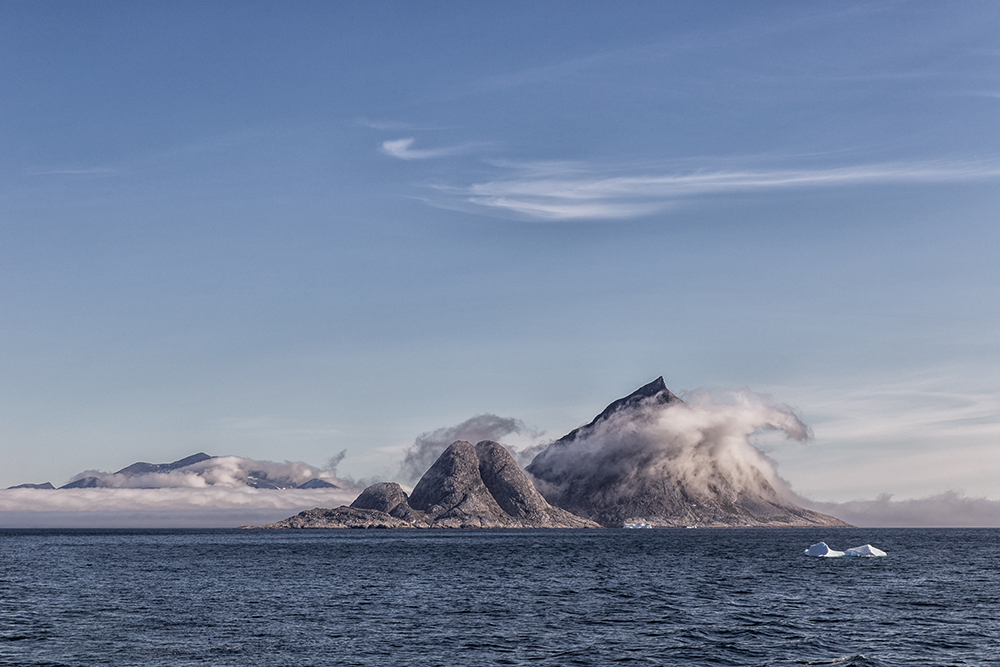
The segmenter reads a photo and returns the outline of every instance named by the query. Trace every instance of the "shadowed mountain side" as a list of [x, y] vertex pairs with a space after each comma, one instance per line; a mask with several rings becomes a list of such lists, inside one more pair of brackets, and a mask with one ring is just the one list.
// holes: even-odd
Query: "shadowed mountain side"
[[552, 506], [540, 495], [506, 449], [497, 443], [486, 440], [474, 446], [466, 441], [458, 441], [449, 446], [419, 481], [409, 498], [397, 483], [383, 482], [367, 487], [350, 507], [341, 507], [333, 510], [317, 508], [263, 528], [380, 528], [403, 527], [434, 528], [588, 528], [599, 527], [597, 523]]
[[373, 510], [383, 512], [395, 518], [413, 523], [421, 520], [423, 516], [410, 506], [408, 497], [399, 484], [392, 482], [380, 482], [367, 487], [355, 501], [351, 504], [350, 508]]
[[527, 468], [545, 499], [553, 505], [592, 519], [607, 527], [621, 527], [624, 523], [647, 522], [659, 527], [755, 527], [848, 526], [838, 519], [802, 508], [777, 491], [773, 483], [782, 483], [769, 461], [747, 441], [747, 435], [760, 427], [783, 430], [791, 437], [804, 438], [808, 428], [789, 412], [770, 407], [688, 406], [667, 389], [661, 378], [612, 403], [590, 423], [572, 431], [538, 454]]

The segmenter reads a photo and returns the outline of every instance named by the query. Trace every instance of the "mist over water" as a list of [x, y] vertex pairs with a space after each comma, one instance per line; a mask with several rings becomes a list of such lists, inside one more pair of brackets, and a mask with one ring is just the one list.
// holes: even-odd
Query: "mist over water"
[[19, 528], [43, 527], [58, 528], [162, 527], [167, 528], [202, 527], [234, 527], [242, 525], [260, 525], [280, 520], [304, 510], [319, 506], [335, 507], [352, 502], [359, 493], [359, 489], [257, 489], [246, 487], [215, 486], [204, 488], [159, 488], [155, 489], [101, 488], [51, 490], [23, 489], [0, 490], [0, 527]]

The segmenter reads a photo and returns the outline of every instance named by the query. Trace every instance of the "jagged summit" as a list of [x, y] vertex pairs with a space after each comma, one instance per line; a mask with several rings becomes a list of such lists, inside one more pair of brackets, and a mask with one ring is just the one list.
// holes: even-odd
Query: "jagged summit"
[[611, 403], [598, 415], [592, 421], [585, 425], [573, 430], [557, 440], [554, 444], [566, 444], [589, 432], [600, 422], [605, 421], [612, 415], [641, 403], [646, 404], [657, 404], [666, 405], [683, 401], [670, 391], [666, 386], [663, 376], [659, 377], [628, 395]]

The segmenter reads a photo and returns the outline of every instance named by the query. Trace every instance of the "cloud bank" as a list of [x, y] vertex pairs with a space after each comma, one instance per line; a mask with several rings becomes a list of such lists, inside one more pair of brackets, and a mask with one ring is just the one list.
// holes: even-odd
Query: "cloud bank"
[[233, 456], [213, 457], [175, 469], [161, 471], [137, 472], [131, 471], [131, 466], [115, 473], [90, 470], [79, 473], [72, 478], [71, 482], [93, 480], [90, 486], [143, 489], [166, 488], [202, 488], [218, 486], [234, 488], [248, 487], [285, 489], [294, 488], [311, 480], [320, 480], [340, 486], [346, 485], [336, 477], [335, 467], [342, 458], [343, 453], [330, 460], [330, 464], [325, 470], [302, 462], [281, 462], [261, 461]]
[[[271, 523], [303, 510], [321, 506], [333, 507], [352, 502], [361, 489], [348, 481], [337, 478], [335, 467], [344, 456], [342, 452], [330, 460], [327, 468], [319, 468], [300, 462], [259, 461], [235, 456], [207, 457], [201, 453], [172, 464], [137, 463], [114, 473], [91, 470], [76, 474], [72, 481], [85, 484], [83, 488], [38, 489], [24, 488], [0, 490], [0, 527], [94, 527], [235, 527], [239, 525]], [[193, 458], [194, 463], [182, 465]]]
[[191, 528], [200, 527], [235, 527], [241, 525], [270, 523], [314, 507], [334, 507], [352, 502], [359, 493], [359, 489], [267, 490], [244, 487], [215, 486], [198, 488], [186, 487], [162, 488], [100, 488], [51, 490], [21, 489], [0, 490], [0, 528], [82, 528], [137, 527]]
[[863, 527], [1000, 527], [1000, 501], [971, 497], [952, 491], [917, 499], [893, 500], [892, 495], [884, 494], [873, 500], [859, 500], [841, 503], [819, 503], [802, 499], [801, 503], [808, 508], [836, 516], [847, 522]]

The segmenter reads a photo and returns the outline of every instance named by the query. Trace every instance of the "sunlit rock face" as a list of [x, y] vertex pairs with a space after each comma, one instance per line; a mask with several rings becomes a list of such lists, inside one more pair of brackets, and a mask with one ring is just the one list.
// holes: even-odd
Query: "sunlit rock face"
[[330, 510], [318, 508], [265, 527], [270, 528], [382, 528], [405, 527], [430, 528], [571, 528], [600, 527], [596, 523], [550, 505], [538, 492], [508, 451], [497, 442], [483, 441], [476, 445], [458, 440], [448, 447], [423, 476], [409, 497], [397, 483], [383, 482], [367, 487], [351, 506]]
[[474, 446], [469, 442], [459, 441], [449, 446], [416, 485], [410, 498], [410, 506], [430, 517], [433, 525], [440, 527], [592, 527], [593, 523], [550, 505], [538, 492], [507, 450], [497, 442], [483, 441]]
[[758, 430], [782, 430], [789, 438], [804, 439], [809, 429], [788, 410], [747, 399], [724, 404], [689, 405], [670, 392], [661, 377], [623, 398], [615, 401], [589, 423], [570, 432], [539, 453], [527, 467], [543, 497], [552, 504], [612, 528], [628, 523], [648, 522], [657, 527], [704, 526], [846, 526], [841, 520], [797, 506], [770, 460], [750, 444], [749, 436]]

